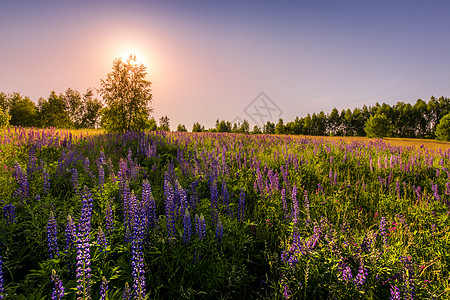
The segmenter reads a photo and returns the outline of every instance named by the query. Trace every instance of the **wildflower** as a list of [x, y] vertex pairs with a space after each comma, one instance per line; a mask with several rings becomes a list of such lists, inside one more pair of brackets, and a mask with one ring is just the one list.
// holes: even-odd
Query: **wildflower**
[[144, 223], [144, 215], [143, 208], [141, 203], [138, 202], [133, 204], [133, 211], [134, 215], [133, 222], [132, 243], [131, 252], [132, 256], [132, 260], [131, 264], [133, 269], [132, 273], [133, 279], [133, 289], [134, 299], [145, 299], [146, 295], [145, 284], [144, 255], [143, 253]]
[[400, 290], [397, 286], [393, 285], [392, 284], [390, 289], [391, 295], [390, 300], [400, 300], [401, 298]]
[[123, 293], [123, 300], [131, 300], [132, 298], [132, 293], [128, 283], [127, 281], [125, 284], [125, 287]]
[[3, 267], [3, 260], [1, 254], [0, 256], [0, 299], [3, 299], [4, 297], [4, 286], [3, 269], [2, 271]]
[[108, 290], [108, 280], [103, 276], [100, 288], [100, 300], [105, 300], [106, 298], [106, 294]]
[[292, 293], [287, 284], [283, 284], [283, 294], [285, 299], [290, 299], [292, 297]]
[[74, 190], [77, 195], [78, 193], [78, 173], [76, 169], [70, 169], [69, 171], [71, 174], [71, 182]]
[[52, 281], [55, 285], [53, 289], [51, 299], [54, 300], [59, 300], [63, 298], [64, 296], [64, 288], [62, 282], [58, 277], [55, 270], [54, 269], [52, 270], [51, 279]]
[[106, 251], [107, 243], [107, 241], [104, 233], [100, 226], [98, 229], [97, 240], [98, 243], [100, 247], [100, 251]]
[[197, 214], [195, 217], [195, 223], [196, 233], [198, 236], [200, 241], [206, 237], [206, 223], [203, 214], [201, 214], [200, 217]]
[[297, 193], [297, 189], [295, 185], [294, 186], [292, 190], [292, 202], [293, 202], [291, 215], [294, 222], [295, 223], [297, 223], [298, 219], [299, 207], [298, 208]]
[[3, 207], [4, 216], [6, 220], [6, 224], [11, 224], [16, 222], [15, 215], [15, 206], [11, 204], [8, 204]]
[[113, 212], [111, 204], [112, 201], [108, 201], [107, 205], [106, 206], [105, 213], [106, 231], [107, 235], [110, 235], [112, 232], [114, 228], [114, 224], [113, 219], [114, 219], [113, 214]]
[[286, 219], [288, 218], [288, 212], [286, 200], [286, 190], [283, 188], [281, 192], [282, 197], [283, 211], [283, 218]]
[[223, 226], [221, 221], [219, 220], [216, 226], [216, 236], [215, 236], [218, 243], [221, 243], [223, 238]]
[[57, 227], [56, 220], [55, 220], [53, 212], [50, 212], [50, 216], [47, 223], [47, 234], [48, 246], [49, 258], [51, 259], [59, 257], [57, 239]]
[[380, 233], [382, 237], [383, 241], [385, 247], [387, 247], [387, 238], [385, 226], [386, 226], [386, 221], [385, 217], [382, 217], [380, 221], [380, 225], [379, 227]]
[[356, 286], [362, 286], [365, 282], [367, 278], [368, 274], [367, 270], [364, 266], [364, 263], [362, 259], [361, 259], [360, 263], [360, 267], [357, 274], [354, 279], [354, 282]]
[[187, 208], [186, 208], [183, 220], [184, 231], [183, 238], [183, 242], [185, 243], [189, 243], [191, 236], [192, 232], [191, 225], [191, 221], [189, 212]]
[[242, 222], [244, 221], [245, 213], [245, 192], [241, 189], [240, 195], [239, 198], [238, 216], [238, 221]]
[[91, 266], [90, 257], [90, 241], [89, 237], [91, 229], [92, 204], [93, 200], [89, 189], [85, 187], [82, 197], [82, 201], [81, 216], [78, 224], [77, 237], [77, 267], [76, 271], [77, 283], [77, 293], [79, 298], [86, 299], [90, 299], [90, 291], [91, 287], [90, 285], [91, 271], [90, 264]]
[[102, 165], [100, 165], [98, 166], [99, 180], [99, 188], [100, 192], [102, 192], [104, 185], [104, 169]]
[[49, 174], [46, 169], [45, 167], [43, 170], [42, 176], [43, 180], [43, 194], [46, 195], [50, 190], [50, 183]]
[[14, 166], [14, 172], [13, 174], [17, 183], [19, 184], [19, 188], [15, 191], [13, 196], [19, 198], [23, 201], [25, 199], [29, 197], [29, 185], [27, 175], [27, 173], [23, 172], [19, 164], [16, 162]]
[[65, 248], [65, 252], [67, 252], [74, 244], [76, 240], [76, 228], [72, 218], [70, 214], [69, 216], [68, 214], [67, 221], [65, 232], [65, 241], [66, 245]]

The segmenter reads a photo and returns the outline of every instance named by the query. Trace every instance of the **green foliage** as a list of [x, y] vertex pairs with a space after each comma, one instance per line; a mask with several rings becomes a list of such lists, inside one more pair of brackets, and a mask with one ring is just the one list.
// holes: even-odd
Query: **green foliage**
[[40, 98], [38, 103], [38, 107], [39, 125], [43, 127], [70, 128], [72, 124], [71, 123], [70, 116], [66, 110], [66, 106], [62, 95], [57, 95], [55, 91], [52, 91], [47, 99]]
[[450, 141], [450, 114], [447, 114], [442, 118], [436, 128], [436, 137], [438, 140], [449, 141]]
[[375, 115], [370, 117], [367, 121], [364, 129], [368, 138], [381, 138], [387, 136], [388, 132], [388, 121], [387, 117], [383, 114], [377, 114]]
[[170, 121], [168, 117], [169, 116], [162, 116], [159, 120], [159, 125], [158, 130], [165, 131], [170, 131]]
[[193, 125], [192, 132], [201, 132], [205, 131], [205, 127], [201, 125], [197, 122], [196, 121]]
[[4, 128], [9, 126], [10, 118], [11, 118], [9, 114], [0, 106], [0, 128]]
[[10, 122], [11, 125], [20, 125], [26, 127], [37, 126], [37, 108], [34, 102], [33, 102], [27, 97], [22, 97], [19, 93], [14, 93], [10, 98], [9, 108], [9, 113], [11, 117]]
[[177, 126], [177, 130], [175, 131], [180, 132], [187, 132], [187, 130], [184, 124], [180, 124]]
[[149, 124], [148, 121], [149, 115], [152, 110], [149, 106], [152, 97], [151, 90], [151, 82], [146, 79], [146, 67], [142, 64], [137, 64], [135, 55], [131, 55], [125, 63], [119, 58], [114, 60], [113, 65], [113, 70], [107, 74], [107, 78], [101, 81], [101, 87], [99, 90], [107, 106], [101, 110], [102, 119], [101, 124], [107, 131], [116, 132], [124, 132], [132, 130], [139, 131], [147, 129]]
[[275, 124], [269, 121], [268, 120], [266, 124], [264, 124], [263, 129], [263, 133], [270, 134], [275, 134]]

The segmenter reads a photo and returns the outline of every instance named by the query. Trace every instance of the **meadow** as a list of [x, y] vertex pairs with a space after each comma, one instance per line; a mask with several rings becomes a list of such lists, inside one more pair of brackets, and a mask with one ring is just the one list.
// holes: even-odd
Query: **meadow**
[[348, 139], [214, 133], [129, 132], [124, 134], [46, 129], [26, 129], [15, 127], [0, 132], [0, 200], [2, 208], [0, 223], [0, 299], [342, 299], [449, 299], [449, 270], [450, 144], [419, 143], [400, 140]]

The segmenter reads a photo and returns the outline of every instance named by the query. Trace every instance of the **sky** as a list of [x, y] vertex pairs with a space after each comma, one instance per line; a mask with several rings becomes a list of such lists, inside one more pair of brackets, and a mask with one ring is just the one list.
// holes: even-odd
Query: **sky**
[[112, 69], [113, 60], [133, 52], [147, 68], [148, 78], [152, 83], [154, 119], [168, 115], [172, 131], [181, 123], [190, 131], [194, 122], [198, 122], [208, 128], [214, 127], [216, 120], [239, 121], [247, 118], [252, 126], [282, 118], [285, 123], [295, 118], [322, 111], [329, 113], [335, 107], [339, 110], [383, 103], [394, 104], [398, 101], [413, 103], [419, 98], [428, 101], [431, 96], [450, 96], [450, 26], [448, 22], [449, 1], [263, 1], [95, 1], [43, 1], [2, 0], [0, 4], [0, 91], [7, 93], [18, 92], [36, 102], [41, 97], [47, 98], [52, 90], [62, 94], [69, 87], [84, 93], [88, 88], [100, 88], [100, 82]]

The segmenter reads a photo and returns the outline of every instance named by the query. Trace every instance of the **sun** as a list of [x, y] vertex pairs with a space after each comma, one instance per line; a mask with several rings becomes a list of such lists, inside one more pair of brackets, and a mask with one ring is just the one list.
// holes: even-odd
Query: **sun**
[[141, 52], [134, 50], [126, 50], [121, 53], [120, 58], [123, 61], [127, 61], [131, 55], [135, 55], [136, 59], [135, 62], [138, 64], [144, 64], [145, 66], [145, 61], [144, 57]]

